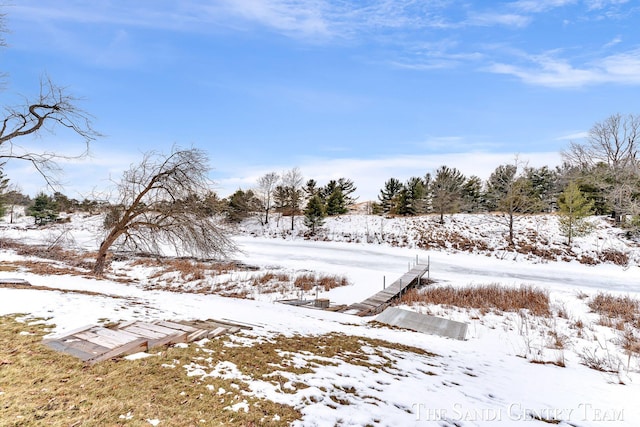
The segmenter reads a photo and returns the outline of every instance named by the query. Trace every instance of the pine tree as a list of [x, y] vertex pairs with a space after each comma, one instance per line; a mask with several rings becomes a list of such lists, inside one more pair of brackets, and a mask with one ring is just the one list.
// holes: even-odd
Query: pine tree
[[351, 180], [344, 178], [339, 178], [338, 185], [344, 197], [346, 207], [352, 206], [356, 201], [359, 198], [350, 196], [357, 190], [354, 184]]
[[441, 166], [436, 172], [435, 178], [432, 185], [432, 204], [434, 211], [440, 215], [440, 223], [444, 223], [444, 213], [454, 213], [459, 211], [461, 202], [461, 196], [462, 188], [465, 182], [465, 178], [463, 174], [455, 168], [450, 168], [446, 166]]
[[326, 214], [329, 216], [341, 215], [347, 213], [348, 210], [346, 206], [346, 202], [345, 197], [340, 187], [336, 187], [326, 200]]
[[480, 211], [483, 205], [482, 180], [476, 176], [471, 176], [466, 181], [462, 187], [461, 191], [462, 209], [464, 212], [471, 213], [475, 213]]
[[306, 194], [307, 198], [309, 198], [313, 197], [313, 196], [321, 193], [322, 189], [317, 186], [317, 182], [313, 179], [309, 179], [306, 183], [303, 189], [304, 193]]
[[58, 215], [58, 211], [52, 198], [44, 193], [39, 193], [36, 197], [32, 206], [27, 209], [28, 214], [34, 217], [35, 224], [42, 225], [57, 219]]
[[401, 191], [404, 187], [402, 183], [398, 179], [394, 178], [391, 178], [385, 182], [384, 187], [380, 192], [379, 199], [381, 203], [383, 213], [396, 213], [396, 205], [397, 199]]
[[516, 215], [535, 212], [539, 212], [541, 203], [534, 195], [532, 187], [532, 182], [524, 176], [518, 173], [519, 165], [517, 160], [515, 164], [507, 164], [498, 166], [490, 176], [487, 182], [487, 190], [485, 194], [488, 209], [497, 213], [493, 218], [497, 221], [505, 225], [508, 229], [507, 242], [511, 248], [515, 245], [514, 239], [515, 229]]
[[585, 198], [581, 191], [579, 186], [575, 182], [571, 182], [558, 199], [558, 203], [560, 210], [560, 219], [559, 217], [560, 230], [563, 236], [567, 237], [567, 243], [570, 248], [574, 237], [579, 237], [588, 234], [591, 230], [590, 224], [583, 219], [590, 215], [593, 210], [593, 202]]
[[310, 198], [304, 211], [304, 225], [311, 229], [311, 234], [315, 234], [317, 228], [321, 226], [324, 222], [324, 218], [326, 217], [326, 213], [324, 204], [320, 196], [316, 194]]
[[238, 223], [251, 216], [252, 214], [261, 210], [260, 202], [256, 197], [252, 190], [244, 191], [240, 189], [229, 197], [226, 209], [226, 215], [227, 221], [234, 223]]

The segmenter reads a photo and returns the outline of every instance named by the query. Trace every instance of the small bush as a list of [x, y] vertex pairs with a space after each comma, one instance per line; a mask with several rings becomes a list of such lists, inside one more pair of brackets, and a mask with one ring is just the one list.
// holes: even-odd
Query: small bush
[[626, 266], [629, 262], [629, 258], [628, 254], [617, 250], [609, 249], [610, 250], [605, 250], [600, 253], [600, 259], [604, 262], [610, 262], [620, 266]]

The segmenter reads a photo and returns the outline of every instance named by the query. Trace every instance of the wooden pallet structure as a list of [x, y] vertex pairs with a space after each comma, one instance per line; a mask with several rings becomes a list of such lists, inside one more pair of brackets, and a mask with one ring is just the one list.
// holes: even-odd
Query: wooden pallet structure
[[236, 333], [243, 329], [252, 329], [251, 325], [238, 323], [226, 320], [211, 320], [179, 321], [156, 321], [152, 322], [134, 321], [121, 323], [112, 328], [98, 325], [90, 325], [66, 332], [64, 336], [42, 340], [43, 344], [52, 349], [72, 355], [82, 360], [88, 364], [92, 364], [113, 358], [146, 351], [153, 348], [180, 343], [185, 343], [229, 333]]
[[344, 309], [343, 312], [360, 316], [366, 316], [375, 315], [381, 312], [390, 304], [392, 300], [402, 295], [406, 290], [419, 284], [422, 278], [429, 270], [429, 264], [417, 264], [389, 286], [361, 302], [352, 304]]

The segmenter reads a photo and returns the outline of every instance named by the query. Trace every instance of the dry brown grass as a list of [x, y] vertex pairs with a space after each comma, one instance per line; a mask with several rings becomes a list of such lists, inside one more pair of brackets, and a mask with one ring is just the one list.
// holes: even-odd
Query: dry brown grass
[[[392, 352], [410, 353], [424, 357], [437, 356], [422, 349], [380, 340], [334, 333], [317, 336], [281, 336], [230, 346], [233, 337], [227, 336], [212, 340], [203, 345], [190, 344], [187, 348], [170, 347], [157, 352], [155, 356], [133, 361], [119, 359], [86, 366], [76, 358], [49, 350], [40, 342], [47, 329], [43, 324], [17, 322], [14, 316], [0, 317], [0, 422], [1, 426], [91, 426], [148, 425], [147, 419], [160, 419], [160, 425], [183, 426], [286, 426], [301, 418], [301, 413], [292, 407], [257, 398], [250, 394], [246, 379], [271, 382], [283, 392], [294, 392], [309, 386], [298, 381], [290, 381], [288, 374], [300, 375], [313, 372], [325, 365], [337, 366], [339, 362], [360, 366], [373, 371], [398, 371]], [[222, 379], [214, 376], [188, 376], [184, 367], [194, 363], [208, 371], [222, 361], [233, 363], [245, 378]], [[356, 395], [359, 391], [352, 387], [323, 387], [323, 393], [337, 405], [350, 404], [344, 393]], [[247, 400], [249, 410], [234, 412], [225, 407]], [[308, 363], [300, 367], [300, 355], [304, 355]]]
[[427, 304], [451, 306], [469, 309], [478, 309], [484, 312], [494, 311], [511, 312], [516, 312], [524, 309], [529, 310], [532, 314], [542, 316], [549, 316], [551, 312], [549, 295], [546, 291], [530, 286], [522, 286], [515, 288], [493, 284], [488, 285], [457, 288], [450, 286], [436, 286], [410, 290], [400, 298], [399, 304]]
[[600, 324], [622, 330], [624, 330], [624, 323], [632, 325], [636, 328], [640, 328], [640, 301], [629, 296], [616, 296], [600, 292], [592, 298], [588, 305], [591, 310], [600, 315]]
[[[186, 426], [206, 425], [219, 426], [251, 426], [288, 425], [300, 417], [300, 413], [288, 406], [236, 393], [220, 396], [215, 393], [220, 388], [233, 391], [232, 381], [218, 378], [196, 379], [187, 376], [182, 366], [189, 363], [197, 356], [201, 356], [194, 347], [165, 349], [157, 356], [134, 361], [119, 360], [100, 363], [90, 367], [85, 366], [76, 358], [49, 350], [40, 343], [46, 328], [41, 324], [26, 324], [18, 322], [12, 317], [0, 317], [0, 374], [2, 378], [0, 385], [0, 424], [4, 426], [89, 426], [148, 425], [147, 419], [161, 419], [161, 425]], [[223, 408], [246, 399], [250, 411], [230, 411]], [[280, 417], [278, 422], [272, 419], [276, 414]], [[163, 367], [163, 364], [176, 366], [172, 368]], [[124, 420], [128, 413], [132, 420]], [[20, 335], [27, 330], [30, 335]]]
[[332, 275], [303, 274], [298, 276], [297, 276], [294, 282], [294, 286], [304, 291], [312, 291], [316, 286], [325, 291], [328, 291], [334, 288], [350, 285], [347, 277]]
[[291, 283], [291, 278], [288, 274], [282, 273], [266, 272], [253, 277], [251, 284], [255, 287], [265, 287], [265, 285], [270, 284], [276, 283], [287, 284]]
[[29, 260], [25, 261], [15, 261], [12, 263], [15, 268], [38, 275], [76, 275], [83, 276], [89, 274], [89, 271], [52, 262], [42, 261], [34, 261]]
[[60, 262], [70, 267], [78, 268], [87, 270], [91, 270], [93, 265], [93, 260], [96, 256], [96, 252], [83, 252], [66, 249], [64, 249], [59, 246], [51, 246], [29, 245], [6, 239], [1, 239], [0, 244], [1, 248], [14, 250], [18, 255], [27, 256], [51, 260]]
[[600, 259], [604, 262], [610, 262], [617, 265], [624, 266], [628, 265], [629, 261], [629, 257], [628, 254], [617, 250], [609, 249], [607, 250], [603, 250], [600, 254]]

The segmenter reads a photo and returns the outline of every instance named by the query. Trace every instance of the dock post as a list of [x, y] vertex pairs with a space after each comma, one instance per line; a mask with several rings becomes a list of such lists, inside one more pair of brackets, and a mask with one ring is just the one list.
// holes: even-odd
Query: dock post
[[383, 276], [383, 290], [386, 289], [386, 276]]

